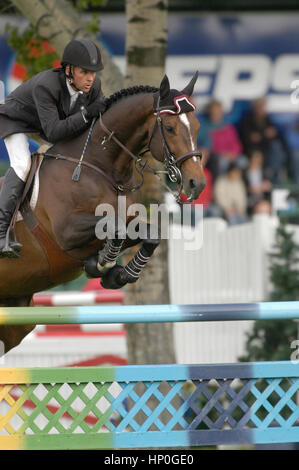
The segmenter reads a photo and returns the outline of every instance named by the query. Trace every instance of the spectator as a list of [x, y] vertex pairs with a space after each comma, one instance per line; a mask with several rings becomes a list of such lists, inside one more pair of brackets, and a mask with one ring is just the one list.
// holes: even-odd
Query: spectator
[[230, 225], [243, 223], [247, 220], [247, 215], [246, 211], [247, 207], [247, 198], [246, 187], [242, 177], [242, 171], [236, 163], [231, 163], [227, 171], [226, 175], [220, 176], [216, 181], [214, 186], [215, 200], [218, 205], [223, 211], [225, 217]]
[[259, 98], [252, 103], [252, 111], [242, 120], [240, 127], [240, 133], [244, 148], [244, 150], [247, 155], [254, 150], [258, 150], [263, 154], [265, 167], [267, 176], [273, 184], [279, 184], [281, 179], [281, 170], [286, 163], [287, 157], [286, 150], [282, 139], [277, 129], [267, 114], [266, 109], [266, 102], [264, 98]]
[[286, 127], [284, 134], [287, 145], [288, 145], [290, 158], [290, 162], [291, 178], [294, 183], [299, 184], [299, 117], [296, 120]]
[[258, 150], [253, 150], [249, 158], [249, 163], [248, 167], [246, 171], [246, 177], [248, 188], [248, 201], [249, 209], [252, 209], [255, 204], [259, 201], [264, 199], [269, 196], [272, 186], [271, 182], [264, 177], [263, 162], [263, 154]]
[[252, 211], [253, 215], [259, 214], [258, 215], [262, 214], [262, 215], [266, 214], [267, 215], [271, 215], [271, 204], [269, 200], [264, 199], [259, 201], [258, 201], [254, 206]]
[[208, 116], [207, 120], [203, 119], [201, 121], [201, 128], [199, 132], [199, 139], [198, 144], [201, 149], [209, 153], [209, 159], [207, 166], [212, 172], [215, 179], [221, 174], [225, 173], [231, 162], [238, 162], [241, 168], [245, 169], [247, 161], [246, 158], [242, 153], [242, 145], [235, 127], [230, 123], [226, 122], [224, 118], [222, 106], [220, 101], [214, 100], [209, 103], [207, 111]]

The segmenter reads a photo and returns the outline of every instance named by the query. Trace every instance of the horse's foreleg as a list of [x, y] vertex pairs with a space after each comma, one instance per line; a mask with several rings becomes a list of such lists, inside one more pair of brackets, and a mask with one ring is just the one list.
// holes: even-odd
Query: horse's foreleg
[[84, 260], [84, 268], [87, 276], [95, 278], [102, 277], [106, 272], [114, 267], [120, 254], [124, 240], [119, 239], [115, 239], [111, 240], [108, 239], [105, 243], [104, 248], [99, 251], [97, 255], [93, 255], [89, 257]]
[[141, 272], [148, 262], [159, 244], [161, 240], [158, 239], [154, 240], [147, 240], [143, 241], [142, 245], [135, 255], [124, 268], [124, 272], [120, 276], [121, 281], [127, 283], [134, 283], [139, 279]]
[[[117, 289], [122, 287], [128, 283], [132, 283], [136, 282], [139, 278], [142, 271], [150, 259], [161, 240], [160, 237], [152, 239], [150, 237], [143, 240], [141, 248], [137, 251], [135, 255], [128, 263], [125, 267], [119, 266], [115, 266], [106, 273], [102, 278], [101, 283], [104, 288], [111, 289]], [[150, 233], [150, 226], [151, 225], [147, 224], [147, 233]]]
[[117, 227], [113, 233], [114, 238], [107, 238], [104, 245], [103, 249], [99, 251], [97, 256], [93, 255], [84, 261], [84, 266], [86, 274], [91, 277], [101, 277], [109, 270], [115, 266], [118, 258], [122, 249], [126, 236], [125, 228]]

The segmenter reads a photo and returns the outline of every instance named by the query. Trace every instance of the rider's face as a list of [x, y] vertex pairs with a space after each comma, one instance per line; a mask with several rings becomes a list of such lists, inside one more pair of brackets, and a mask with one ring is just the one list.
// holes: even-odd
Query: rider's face
[[84, 69], [80, 67], [76, 66], [75, 66], [72, 71], [73, 75], [73, 81], [72, 85], [79, 90], [83, 91], [83, 92], [87, 93], [90, 91], [91, 87], [93, 84], [96, 76], [96, 72]]

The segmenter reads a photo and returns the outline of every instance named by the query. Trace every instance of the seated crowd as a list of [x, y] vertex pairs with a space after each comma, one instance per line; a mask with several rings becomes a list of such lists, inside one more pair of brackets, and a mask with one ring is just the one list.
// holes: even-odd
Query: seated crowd
[[224, 217], [231, 224], [237, 224], [245, 222], [251, 214], [262, 213], [271, 213], [271, 191], [273, 186], [286, 182], [289, 178], [290, 182], [299, 183], [299, 126], [295, 124], [283, 138], [267, 113], [265, 99], [259, 98], [252, 103], [251, 109], [236, 126], [225, 119], [221, 102], [217, 100], [212, 101], [207, 105], [206, 115], [199, 117], [201, 125], [198, 138], [198, 145], [206, 162], [205, 171], [208, 184], [195, 204], [203, 204], [204, 216]]

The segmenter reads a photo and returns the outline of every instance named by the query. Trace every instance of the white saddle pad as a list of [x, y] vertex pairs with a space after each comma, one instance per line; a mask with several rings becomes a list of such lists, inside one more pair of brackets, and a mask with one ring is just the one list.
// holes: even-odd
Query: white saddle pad
[[[32, 210], [34, 210], [37, 204], [39, 192], [39, 173], [41, 164], [43, 160], [43, 154], [39, 154], [39, 162], [38, 167], [36, 173], [34, 177], [33, 187], [32, 194], [30, 200], [30, 206]], [[18, 212], [17, 218], [17, 222], [23, 220], [23, 218], [20, 212]]]

